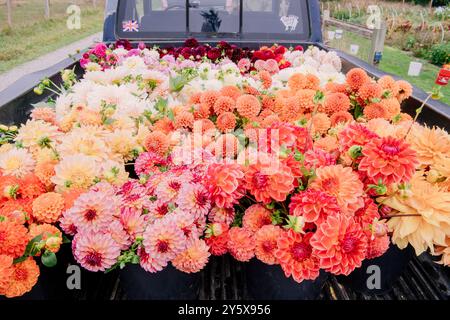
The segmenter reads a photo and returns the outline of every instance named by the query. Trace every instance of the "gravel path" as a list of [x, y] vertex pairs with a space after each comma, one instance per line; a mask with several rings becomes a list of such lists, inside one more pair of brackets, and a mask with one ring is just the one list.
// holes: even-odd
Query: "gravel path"
[[61, 48], [29, 62], [23, 64], [7, 72], [0, 75], [0, 92], [7, 88], [8, 86], [24, 76], [31, 73], [45, 69], [67, 58], [71, 54], [75, 54], [79, 50], [84, 50], [94, 43], [102, 40], [102, 32], [100, 32]]

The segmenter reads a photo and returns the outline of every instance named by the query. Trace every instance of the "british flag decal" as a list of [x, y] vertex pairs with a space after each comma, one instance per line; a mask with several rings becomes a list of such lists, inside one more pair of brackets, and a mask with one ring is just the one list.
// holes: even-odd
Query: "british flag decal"
[[135, 20], [130, 20], [126, 21], [123, 21], [122, 25], [123, 27], [123, 32], [138, 32], [139, 30], [139, 25], [137, 21]]

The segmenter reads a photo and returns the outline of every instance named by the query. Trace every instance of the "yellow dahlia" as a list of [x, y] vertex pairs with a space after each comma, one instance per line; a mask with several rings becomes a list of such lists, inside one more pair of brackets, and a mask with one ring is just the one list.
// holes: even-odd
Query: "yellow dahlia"
[[14, 148], [4, 153], [0, 154], [0, 169], [3, 175], [11, 175], [19, 178], [23, 177], [32, 171], [35, 165], [35, 161], [34, 161], [32, 156], [27, 150], [23, 149], [18, 149]]
[[95, 158], [81, 154], [75, 154], [77, 155], [66, 156], [61, 162], [55, 166], [55, 176], [50, 180], [62, 189], [79, 188], [87, 189], [94, 183], [94, 179], [99, 176], [100, 167]]
[[434, 253], [434, 245], [442, 246], [446, 246], [446, 239], [450, 234], [450, 193], [443, 190], [437, 186], [425, 181], [420, 174], [416, 174], [411, 181], [411, 192], [409, 197], [405, 197], [398, 193], [382, 200], [384, 204], [398, 211], [398, 215], [410, 215], [408, 216], [391, 218], [388, 222], [388, 226], [393, 233], [392, 238], [393, 243], [397, 244], [401, 248], [405, 248], [410, 243], [415, 249], [418, 256], [428, 248]]
[[20, 143], [25, 147], [41, 147], [46, 145], [44, 144], [50, 144], [54, 145], [55, 141], [58, 137], [59, 133], [57, 127], [50, 124], [50, 123], [39, 120], [28, 120], [25, 125], [22, 125], [19, 130], [18, 134], [15, 140]]
[[419, 161], [422, 167], [426, 167], [431, 165], [436, 162], [436, 158], [442, 157], [440, 155], [450, 154], [450, 135], [445, 130], [438, 128], [430, 128], [418, 125], [414, 125], [408, 137], [407, 141], [416, 152]]

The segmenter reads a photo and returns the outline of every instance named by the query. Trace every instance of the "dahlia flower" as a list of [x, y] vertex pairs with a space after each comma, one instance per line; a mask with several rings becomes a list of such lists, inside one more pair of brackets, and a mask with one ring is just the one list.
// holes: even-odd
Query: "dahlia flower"
[[32, 156], [26, 149], [21, 149], [13, 148], [1, 154], [0, 155], [0, 170], [3, 175], [10, 175], [14, 176], [18, 178], [22, 178], [29, 173], [34, 169], [35, 163]]
[[34, 174], [30, 173], [32, 174], [28, 174], [21, 179], [19, 183], [19, 188], [18, 192], [20, 193], [20, 197], [28, 199], [34, 199], [39, 196], [46, 192], [46, 187], [42, 183], [38, 177]]
[[363, 157], [359, 165], [359, 170], [365, 172], [376, 184], [380, 179], [386, 184], [406, 182], [412, 177], [418, 164], [416, 153], [411, 149], [409, 145], [402, 140], [389, 137], [385, 138], [375, 139], [364, 146], [362, 151]]
[[209, 220], [214, 223], [224, 223], [228, 225], [229, 225], [234, 221], [235, 215], [235, 211], [233, 207], [227, 208], [220, 208], [216, 206], [214, 206], [211, 210], [208, 216]]
[[392, 242], [402, 249], [406, 247], [409, 242], [414, 248], [418, 256], [429, 248], [433, 254], [435, 245], [442, 246], [446, 246], [446, 237], [448, 234], [448, 227], [450, 224], [450, 193], [443, 190], [438, 186], [431, 184], [423, 179], [419, 174], [416, 174], [411, 181], [411, 192], [409, 197], [403, 197], [401, 194], [397, 193], [382, 200], [384, 204], [399, 212], [395, 215], [413, 215], [415, 216], [396, 217], [389, 219], [388, 225], [392, 233]]
[[263, 206], [259, 204], [255, 204], [247, 208], [245, 211], [242, 222], [244, 227], [253, 232], [258, 231], [263, 226], [272, 224], [271, 212]]
[[315, 253], [311, 244], [312, 233], [308, 233], [304, 235], [297, 233], [290, 229], [290, 230], [281, 232], [277, 242], [277, 248], [275, 251], [275, 255], [285, 274], [288, 277], [292, 276], [296, 282], [300, 283], [304, 280], [315, 280], [319, 275], [320, 268], [319, 264], [319, 260]]
[[367, 238], [364, 232], [359, 225], [350, 217], [342, 215], [336, 216], [329, 216], [325, 222], [318, 226], [317, 230], [311, 239], [311, 245], [314, 253], [318, 258], [320, 267], [336, 275], [342, 274], [347, 275], [351, 273], [355, 268], [360, 267], [363, 260], [365, 259], [367, 250]]
[[6, 288], [8, 288], [10, 283], [14, 272], [13, 265], [13, 257], [11, 256], [0, 254], [0, 295], [4, 295], [5, 293]]
[[121, 208], [120, 221], [125, 230], [130, 236], [133, 240], [142, 235], [145, 229], [145, 217], [142, 213], [142, 211], [134, 208], [126, 207]]
[[169, 149], [170, 145], [169, 137], [167, 135], [160, 131], [154, 131], [148, 135], [144, 143], [144, 145], [145, 149], [149, 152], [153, 152], [157, 154], [162, 156], [166, 154], [166, 153]]
[[243, 262], [247, 262], [254, 257], [254, 251], [255, 247], [254, 236], [252, 232], [245, 228], [232, 227], [228, 232], [228, 239], [227, 246], [230, 253], [236, 260]]
[[27, 259], [12, 266], [13, 271], [9, 283], [0, 294], [4, 294], [8, 298], [12, 298], [21, 296], [30, 291], [34, 286], [37, 282], [40, 273], [39, 268], [34, 259], [30, 257]]
[[361, 206], [361, 198], [364, 194], [363, 185], [358, 176], [350, 167], [344, 167], [341, 165], [335, 165], [319, 168], [316, 171], [316, 177], [310, 185], [310, 188], [325, 192], [335, 197], [343, 213], [353, 212]]
[[110, 148], [106, 144], [103, 137], [104, 132], [89, 127], [80, 127], [61, 137], [61, 142], [57, 145], [56, 149], [59, 155], [63, 158], [79, 154], [82, 154], [86, 156], [96, 157], [104, 160], [109, 159], [112, 155]]
[[54, 109], [50, 107], [37, 107], [32, 110], [32, 111], [30, 115], [31, 119], [36, 120], [41, 120], [45, 122], [47, 122], [53, 125], [56, 125], [56, 114]]
[[168, 160], [160, 156], [155, 153], [150, 152], [146, 152], [139, 155], [135, 162], [135, 172], [139, 175], [145, 174], [146, 175], [150, 175], [151, 173], [155, 173], [159, 172], [159, 167], [163, 167], [169, 164]]
[[340, 208], [335, 197], [324, 192], [311, 189], [306, 190], [306, 191], [295, 194], [291, 199], [289, 207], [291, 216], [303, 216], [306, 222], [320, 224], [327, 219], [328, 216], [336, 216], [340, 214]]
[[186, 184], [181, 188], [176, 201], [179, 209], [193, 214], [195, 218], [199, 218], [207, 215], [211, 207], [211, 203], [209, 199], [207, 191], [202, 185], [198, 184]]
[[45, 147], [45, 146], [50, 144], [54, 146], [56, 141], [55, 140], [59, 135], [57, 127], [50, 124], [46, 122], [38, 120], [28, 120], [25, 124], [21, 126], [17, 135], [15, 139], [16, 142], [20, 142], [24, 147], [29, 148]]
[[207, 265], [208, 261], [210, 255], [208, 246], [204, 240], [198, 239], [191, 239], [187, 244], [186, 249], [175, 257], [172, 262], [173, 266], [179, 270], [186, 273], [196, 273], [203, 269]]
[[309, 169], [314, 169], [328, 166], [337, 164], [336, 163], [336, 157], [331, 154], [320, 149], [314, 149], [316, 150], [311, 150], [307, 151], [304, 155], [304, 161], [303, 163], [306, 169], [311, 170]]
[[73, 244], [74, 248], [74, 256], [79, 264], [84, 268], [92, 272], [105, 271], [115, 264], [120, 254], [120, 247], [110, 234], [90, 231], [85, 232], [80, 232], [75, 236]]
[[237, 111], [241, 116], [245, 118], [252, 119], [258, 115], [260, 113], [261, 107], [259, 100], [255, 97], [251, 95], [247, 94], [239, 97], [236, 102], [236, 107]]
[[374, 82], [366, 82], [360, 87], [358, 91], [358, 95], [362, 100], [366, 101], [370, 101], [374, 99], [381, 99], [381, 98], [383, 94], [383, 88], [378, 84]]
[[255, 232], [255, 254], [257, 258], [266, 264], [271, 265], [277, 264], [279, 259], [275, 256], [277, 248], [278, 248], [277, 243], [278, 240], [282, 234], [282, 230], [280, 227], [272, 225], [265, 225]]
[[378, 137], [375, 133], [366, 128], [364, 125], [357, 123], [352, 123], [344, 128], [343, 130], [339, 132], [338, 137], [339, 143], [339, 147], [341, 151], [346, 151], [355, 145], [359, 146], [363, 146], [372, 140]]
[[63, 196], [57, 193], [53, 192], [48, 192], [50, 193], [45, 193], [36, 198], [33, 202], [33, 218], [40, 222], [49, 223], [53, 223], [57, 221], [61, 216], [65, 207], [64, 200]]
[[43, 241], [45, 242], [45, 249], [55, 253], [58, 252], [61, 245], [63, 241], [62, 234], [60, 230], [54, 226], [49, 224], [31, 224], [29, 228], [29, 235], [31, 239], [33, 239], [38, 236], [41, 236]]
[[61, 160], [62, 161], [55, 166], [55, 176], [50, 180], [62, 189], [81, 188], [86, 189], [93, 185], [95, 177], [98, 177], [100, 173], [100, 167], [94, 157], [87, 156], [80, 154], [68, 156]]
[[28, 243], [29, 239], [28, 230], [22, 225], [17, 224], [11, 221], [5, 221], [0, 220], [0, 255], [8, 255], [17, 258], [22, 256]]
[[346, 78], [347, 83], [353, 91], [359, 90], [359, 88], [366, 83], [370, 81], [370, 79], [366, 72], [362, 69], [358, 68], [354, 68], [347, 73]]
[[205, 240], [207, 245], [209, 246], [209, 250], [212, 254], [216, 256], [220, 256], [226, 254], [228, 250], [227, 244], [229, 239], [228, 234], [229, 229], [228, 224], [224, 223], [211, 223], [206, 231], [206, 236]]
[[281, 162], [278, 165], [268, 161], [265, 161], [250, 165], [247, 169], [245, 173], [244, 187], [253, 195], [258, 202], [268, 203], [272, 201], [272, 199], [278, 201], [284, 201], [289, 193], [294, 189], [294, 178], [292, 174], [291, 169]]
[[346, 95], [342, 93], [331, 93], [327, 95], [326, 94], [323, 108], [324, 106], [324, 111], [330, 116], [336, 113], [348, 111], [350, 107], [350, 100], [347, 95]]
[[414, 125], [407, 139], [407, 141], [410, 145], [417, 153], [417, 157], [420, 163], [420, 166], [424, 168], [434, 164], [440, 156], [450, 154], [450, 135], [445, 130], [438, 128], [429, 128], [425, 126]]
[[140, 266], [146, 271], [150, 273], [155, 273], [161, 271], [167, 266], [167, 262], [165, 261], [159, 261], [156, 259], [152, 258], [152, 256], [146, 252], [144, 248], [140, 247], [139, 249], [138, 247], [137, 253], [140, 259]]
[[108, 193], [100, 192], [90, 191], [83, 194], [77, 198], [72, 208], [65, 212], [65, 216], [70, 214], [74, 224], [79, 231], [83, 230], [97, 232], [106, 232], [113, 220], [113, 216], [118, 214], [117, 201], [113, 201], [113, 198]]
[[218, 208], [231, 208], [243, 195], [243, 191], [240, 185], [244, 176], [240, 166], [236, 164], [213, 164], [209, 166], [205, 179], [204, 184], [208, 191], [211, 200]]
[[383, 236], [379, 237], [369, 237], [366, 255], [366, 259], [373, 259], [382, 256], [389, 248], [390, 242], [390, 238], [387, 234]]
[[143, 243], [146, 253], [150, 255], [151, 258], [156, 260], [158, 264], [165, 266], [171, 260], [186, 249], [186, 238], [182, 230], [176, 226], [172, 221], [158, 220], [152, 224], [148, 225], [143, 235], [144, 240]]

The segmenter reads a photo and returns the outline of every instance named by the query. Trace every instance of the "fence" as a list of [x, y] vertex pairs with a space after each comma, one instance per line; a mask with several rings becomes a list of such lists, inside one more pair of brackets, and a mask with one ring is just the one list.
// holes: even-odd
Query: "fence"
[[12, 29], [31, 25], [37, 22], [45, 20], [62, 18], [67, 15], [66, 11], [69, 6], [74, 4], [80, 6], [81, 10], [86, 10], [103, 9], [106, 0], [0, 0], [0, 31], [5, 28], [10, 28]]
[[332, 47], [359, 57], [371, 64], [378, 64], [382, 57], [387, 30], [385, 21], [380, 21], [378, 27], [370, 28], [357, 24], [341, 21], [330, 17], [330, 12], [326, 9], [323, 14], [323, 32], [326, 44]]

